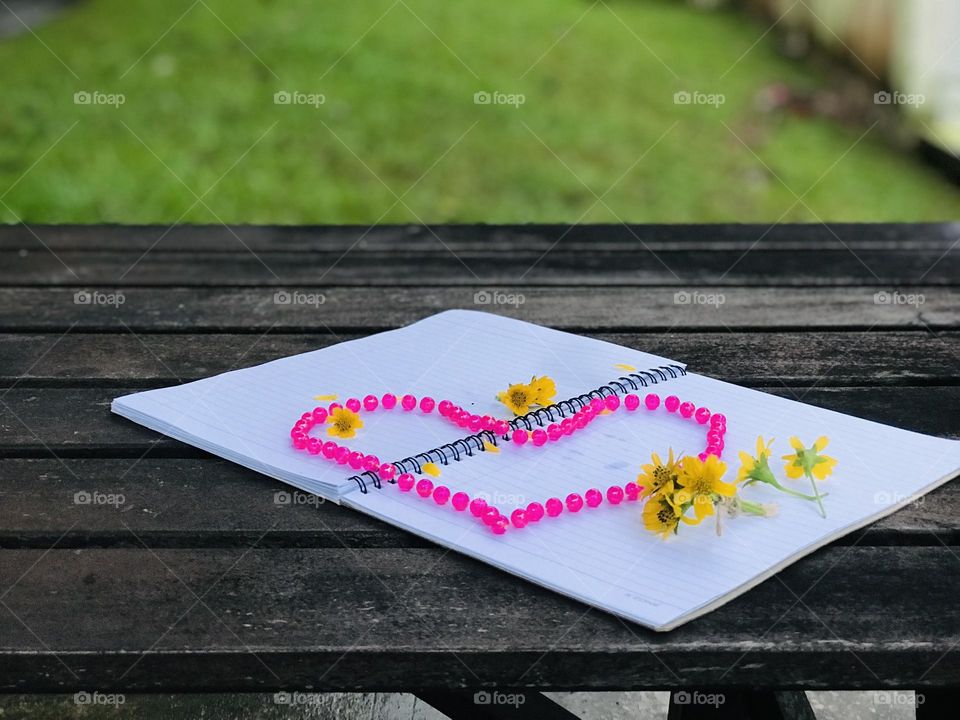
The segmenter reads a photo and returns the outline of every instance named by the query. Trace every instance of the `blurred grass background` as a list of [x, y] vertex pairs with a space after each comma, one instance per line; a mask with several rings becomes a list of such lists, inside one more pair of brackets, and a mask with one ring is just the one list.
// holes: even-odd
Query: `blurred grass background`
[[[703, 11], [678, 0], [517, 0], [504, 7], [476, 0], [328, 0], [324, 2], [87, 0], [70, 6], [48, 24], [0, 43], [2, 106], [0, 117], [0, 222], [176, 222], [283, 223], [464, 222], [619, 222], [925, 221], [957, 218], [960, 193], [916, 159], [860, 124], [758, 110], [757, 95], [773, 82], [812, 92], [829, 84], [828, 71], [780, 57], [764, 24], [734, 11]], [[720, 107], [674, 104], [674, 93], [685, 90], [725, 95]], [[476, 91], [523, 93], [526, 102], [520, 106], [474, 104]], [[276, 105], [277, 91], [324, 94], [323, 105]], [[79, 91], [124, 94], [121, 106], [74, 104]]]

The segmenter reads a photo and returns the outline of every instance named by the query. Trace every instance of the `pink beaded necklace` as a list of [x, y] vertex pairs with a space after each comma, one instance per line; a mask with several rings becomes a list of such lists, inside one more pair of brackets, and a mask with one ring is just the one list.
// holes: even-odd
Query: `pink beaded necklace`
[[[640, 489], [636, 483], [609, 486], [605, 492], [592, 487], [582, 494], [572, 492], [563, 501], [556, 497], [515, 509], [508, 516], [482, 498], [470, 496], [462, 491], [454, 493], [444, 485], [436, 485], [428, 478], [418, 478], [406, 471], [405, 462], [410, 461], [420, 474], [422, 470], [414, 457], [397, 463], [382, 463], [377, 456], [354, 451], [333, 441], [324, 442], [308, 434], [314, 427], [325, 423], [329, 414], [342, 405], [333, 402], [327, 408], [319, 407], [302, 415], [289, 433], [294, 447], [333, 462], [372, 474], [380, 480], [396, 485], [401, 492], [415, 491], [420, 498], [432, 500], [438, 506], [450, 505], [457, 513], [468, 510], [495, 534], [503, 535], [509, 527], [521, 529], [544, 518], [556, 518], [565, 510], [575, 514], [585, 507], [598, 508], [605, 499], [612, 506], [637, 501]], [[448, 445], [459, 460], [458, 443], [462, 442], [467, 453], [472, 454], [469, 439], [475, 439], [478, 451], [484, 449], [480, 435], [496, 446], [498, 438], [509, 441], [517, 449], [529, 443], [536, 448], [557, 441], [586, 427], [597, 418], [624, 409], [631, 413], [640, 409], [641, 397], [635, 394], [626, 394], [622, 402], [617, 393], [579, 403], [579, 409], [571, 416], [542, 428], [533, 429], [529, 417], [534, 415], [541, 426], [540, 413], [546, 413], [553, 421], [552, 406], [509, 421], [473, 414], [448, 400], [438, 402], [427, 396], [418, 399], [408, 393], [399, 399], [401, 410], [411, 412], [418, 408], [422, 414], [430, 414], [436, 409], [439, 415], [454, 424], [479, 434]], [[648, 393], [642, 400], [642, 404], [649, 413], [663, 406], [665, 411], [707, 426], [705, 450], [697, 456], [703, 461], [710, 455], [722, 456], [727, 418], [672, 395], [662, 401], [657, 393]], [[398, 403], [397, 395], [389, 393], [379, 398], [374, 395], [348, 399], [343, 406], [355, 413], [394, 409]], [[444, 453], [438, 452], [445, 465], [447, 460]]]

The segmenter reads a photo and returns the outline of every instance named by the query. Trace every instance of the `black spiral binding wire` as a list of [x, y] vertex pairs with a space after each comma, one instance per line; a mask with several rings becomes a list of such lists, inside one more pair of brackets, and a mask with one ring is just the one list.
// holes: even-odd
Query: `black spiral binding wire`
[[[665, 365], [635, 372], [617, 378], [587, 393], [540, 408], [507, 422], [511, 430], [522, 428], [531, 431], [535, 425], [541, 427], [574, 414], [594, 400], [616, 395], [625, 395], [633, 391], [675, 378], [686, 375], [686, 369], [678, 365]], [[438, 461], [441, 465], [448, 465], [451, 459], [459, 463], [464, 456], [472, 457], [475, 452], [485, 452], [484, 441], [497, 446], [499, 439], [509, 440], [509, 433], [499, 437], [491, 431], [485, 430], [392, 463], [398, 469], [398, 474], [415, 472], [422, 475], [422, 463]], [[383, 486], [379, 474], [374, 471], [366, 471], [347, 479], [357, 483], [361, 493], [368, 493], [365, 475], [371, 480], [375, 488], [379, 489]]]

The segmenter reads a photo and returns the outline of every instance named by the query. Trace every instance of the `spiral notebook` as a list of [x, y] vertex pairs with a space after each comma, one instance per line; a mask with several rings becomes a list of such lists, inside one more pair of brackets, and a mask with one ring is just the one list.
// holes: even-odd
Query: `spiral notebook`
[[[487, 313], [453, 309], [403, 328], [177, 386], [115, 398], [112, 411], [167, 435], [369, 515], [585, 603], [659, 631], [671, 629], [734, 598], [802, 556], [915, 500], [960, 472], [960, 442], [913, 433], [733, 385], [692, 372], [683, 362]], [[837, 470], [822, 486], [829, 493], [827, 519], [821, 517], [814, 504], [788, 498], [765, 486], [746, 488], [743, 496], [780, 507], [776, 518], [740, 517], [726, 523], [719, 539], [711, 526], [690, 527], [664, 541], [643, 527], [640, 502], [604, 505], [496, 535], [470, 515], [405, 492], [373, 473], [359, 473], [292, 448], [289, 429], [300, 415], [334, 394], [340, 399], [393, 392], [448, 399], [477, 414], [504, 417], [505, 410], [495, 396], [509, 384], [535, 375], [548, 375], [556, 381], [559, 403], [511, 421], [512, 427], [536, 427], [568, 416], [590, 398], [651, 392], [678, 396], [727, 415], [724, 458], [730, 465], [727, 480], [736, 477], [738, 449], [753, 450], [758, 435], [777, 438], [773, 456], [788, 453], [787, 438], [829, 436]], [[454, 491], [483, 496], [506, 511], [549, 498], [635, 480], [640, 466], [669, 448], [692, 455], [702, 450], [704, 431], [698, 424], [667, 413], [617, 412], [555, 444], [517, 448], [492, 432], [470, 433], [431, 414], [398, 410], [364, 415], [364, 428], [346, 445], [415, 473], [428, 461], [441, 468], [439, 481]]]

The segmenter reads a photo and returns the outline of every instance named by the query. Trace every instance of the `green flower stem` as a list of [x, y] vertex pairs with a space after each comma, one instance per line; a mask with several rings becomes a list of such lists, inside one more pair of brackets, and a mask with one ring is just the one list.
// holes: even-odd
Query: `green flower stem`
[[740, 498], [739, 502], [739, 506], [742, 512], [746, 514], [765, 517], [767, 516], [767, 510], [759, 503], [748, 501]]
[[[760, 480], [760, 482], [764, 482], [789, 495], [811, 501], [818, 500], [818, 497], [826, 497], [826, 495], [819, 495], [817, 496], [804, 494], [790, 489], [782, 485], [771, 476], [769, 479]], [[753, 484], [752, 483], [746, 483], [744, 484]]]
[[815, 480], [810, 472], [804, 472], [810, 481], [815, 494], [815, 498], [818, 504], [822, 517], [827, 518], [826, 514], [817, 485], [816, 484]]

